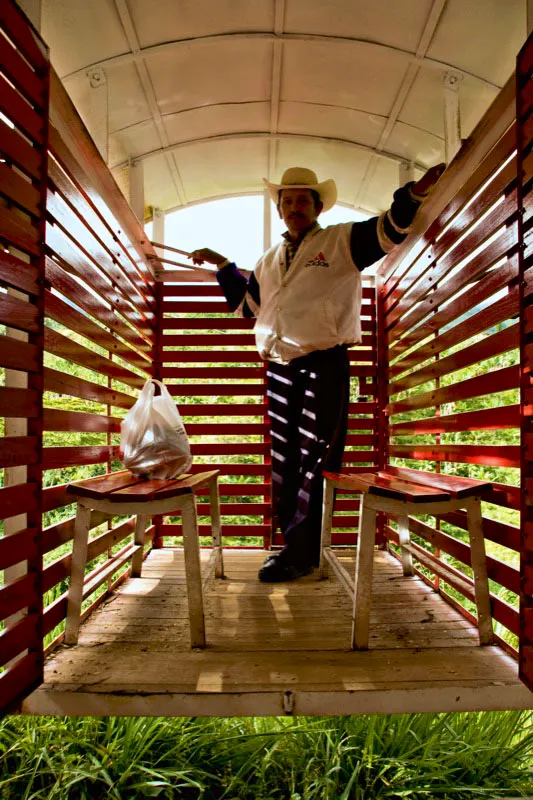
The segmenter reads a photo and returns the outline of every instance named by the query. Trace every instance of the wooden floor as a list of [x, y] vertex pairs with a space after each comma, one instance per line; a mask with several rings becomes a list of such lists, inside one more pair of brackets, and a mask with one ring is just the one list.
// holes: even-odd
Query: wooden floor
[[162, 549], [151, 552], [144, 564], [142, 578], [131, 579], [83, 625], [78, 646], [60, 648], [47, 660], [44, 684], [25, 701], [22, 710], [26, 714], [167, 716], [395, 713], [399, 712], [526, 708], [533, 707], [533, 695], [518, 680], [516, 662], [497, 647], [478, 647], [476, 630], [418, 578], [403, 578], [398, 562], [385, 552], [376, 552], [369, 651], [349, 651], [351, 604], [335, 579], [318, 581], [312, 575], [292, 583], [272, 585], [259, 584], [256, 575], [265, 553], [250, 551], [225, 551], [226, 580], [211, 580], [206, 595], [208, 647], [204, 650], [190, 650], [182, 550]]

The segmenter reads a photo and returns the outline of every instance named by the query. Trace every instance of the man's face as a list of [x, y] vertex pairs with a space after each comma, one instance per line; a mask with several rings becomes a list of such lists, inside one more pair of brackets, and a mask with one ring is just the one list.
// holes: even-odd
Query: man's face
[[310, 189], [295, 188], [282, 190], [278, 209], [280, 217], [283, 219], [288, 229], [291, 234], [298, 234], [315, 222], [322, 209], [322, 205], [319, 202], [318, 209], [315, 205], [313, 196]]

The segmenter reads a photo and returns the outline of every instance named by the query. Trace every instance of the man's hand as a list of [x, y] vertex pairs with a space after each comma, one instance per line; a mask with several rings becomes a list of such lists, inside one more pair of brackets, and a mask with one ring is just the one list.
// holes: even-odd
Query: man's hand
[[226, 257], [208, 248], [201, 248], [193, 251], [189, 256], [193, 261], [194, 264], [201, 265], [205, 262], [218, 266], [227, 260]]
[[446, 168], [446, 164], [442, 163], [430, 168], [417, 183], [412, 186], [412, 190], [415, 194], [426, 195], [430, 193], [433, 189]]

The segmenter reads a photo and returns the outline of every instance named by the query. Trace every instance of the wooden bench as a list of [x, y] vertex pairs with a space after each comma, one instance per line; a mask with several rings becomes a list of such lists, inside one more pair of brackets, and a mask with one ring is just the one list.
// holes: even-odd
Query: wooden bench
[[[466, 509], [469, 535], [480, 644], [490, 644], [493, 640], [492, 620], [481, 512], [481, 496], [493, 487], [491, 483], [413, 470], [395, 468], [389, 472], [364, 473], [355, 475], [324, 472], [324, 498], [319, 578], [326, 578], [330, 566], [353, 601], [352, 636], [351, 649], [368, 649], [373, 564], [376, 530], [376, 516], [379, 511], [397, 517], [403, 572], [406, 577], [414, 575], [412, 558], [414, 553], [419, 561], [445, 580], [451, 574], [442, 563], [430, 558], [426, 561], [421, 549], [411, 546], [408, 515], [427, 515], [436, 516], [461, 509]], [[331, 547], [331, 531], [335, 493], [336, 489], [361, 494], [358, 541], [354, 581]]]
[[[97, 587], [91, 583], [84, 585], [91, 511], [99, 511], [112, 516], [123, 515], [136, 516], [134, 542], [122, 556], [120, 565], [114, 560], [98, 577], [99, 584], [131, 558], [131, 573], [133, 577], [141, 577], [144, 541], [148, 518], [154, 515], [168, 515], [181, 509], [191, 643], [192, 648], [206, 646], [203, 594], [203, 586], [214, 571], [215, 577], [224, 578], [221, 536], [220, 509], [217, 480], [219, 471], [215, 470], [170, 480], [145, 480], [134, 476], [126, 470], [71, 484], [67, 490], [77, 502], [73, 550], [65, 636], [65, 644], [74, 645], [78, 640], [82, 602]], [[201, 570], [195, 492], [202, 487], [209, 487], [213, 549], [210, 560], [203, 574]]]

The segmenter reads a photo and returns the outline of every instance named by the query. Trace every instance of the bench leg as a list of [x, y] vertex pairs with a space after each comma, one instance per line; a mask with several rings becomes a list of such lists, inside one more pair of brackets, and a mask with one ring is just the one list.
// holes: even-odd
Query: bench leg
[[410, 534], [408, 517], [405, 515], [398, 516], [398, 526], [399, 542], [401, 550], [401, 554], [403, 573], [404, 576], [414, 576], [414, 571], [412, 557], [411, 553], [404, 549], [404, 545], [410, 545]]
[[148, 516], [144, 515], [138, 514], [136, 520], [134, 540], [135, 545], [139, 546], [139, 550], [135, 552], [132, 558], [132, 577], [141, 577], [143, 560], [143, 553], [145, 538], [145, 533], [148, 521]]
[[215, 578], [224, 578], [223, 553], [221, 534], [220, 503], [217, 477], [216, 475], [210, 484], [210, 506], [213, 548], [215, 551]]
[[376, 520], [377, 512], [366, 505], [366, 495], [362, 495], [361, 504], [356, 564], [354, 601], [352, 625], [352, 649], [363, 650], [368, 649], [369, 627], [371, 600], [374, 549], [376, 533]]
[[183, 498], [182, 505], [182, 512], [183, 534], [185, 567], [189, 614], [191, 643], [191, 647], [204, 647], [206, 643], [200, 554], [196, 507], [194, 494]]
[[64, 644], [75, 645], [78, 641], [83, 594], [83, 590], [88, 544], [88, 538], [90, 527], [91, 509], [84, 506], [78, 505], [74, 529], [74, 538], [72, 556], [72, 564], [68, 597], [67, 614]]
[[480, 645], [493, 644], [493, 632], [488, 579], [486, 564], [486, 556], [482, 526], [481, 505], [480, 498], [472, 498], [467, 506], [467, 514], [468, 528], [470, 539], [471, 559], [474, 576], [474, 583], [478, 622]]
[[329, 572], [329, 565], [325, 555], [325, 549], [331, 547], [331, 535], [333, 511], [334, 507], [335, 491], [334, 482], [325, 477], [324, 482], [322, 521], [319, 570], [318, 579], [324, 579], [328, 578]]

